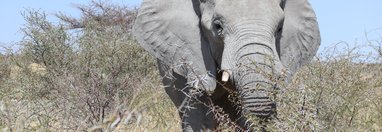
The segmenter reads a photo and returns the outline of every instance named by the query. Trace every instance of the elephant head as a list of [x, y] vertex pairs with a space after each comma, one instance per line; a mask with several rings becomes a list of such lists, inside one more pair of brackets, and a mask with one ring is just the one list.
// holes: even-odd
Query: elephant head
[[311, 60], [315, 54], [320, 44], [320, 36], [315, 14], [307, 0], [184, 0], [144, 0], [138, 14], [133, 31], [140, 45], [159, 60], [168, 66], [172, 66], [174, 72], [187, 78], [189, 82], [194, 82], [192, 86], [204, 89], [207, 93], [212, 93], [216, 87], [216, 76], [219, 69], [224, 71], [223, 81], [230, 80], [239, 92], [243, 114], [247, 114], [259, 116], [269, 116], [275, 109], [275, 103], [271, 98], [269, 92], [276, 88], [277, 78], [283, 71], [291, 76], [300, 67]]

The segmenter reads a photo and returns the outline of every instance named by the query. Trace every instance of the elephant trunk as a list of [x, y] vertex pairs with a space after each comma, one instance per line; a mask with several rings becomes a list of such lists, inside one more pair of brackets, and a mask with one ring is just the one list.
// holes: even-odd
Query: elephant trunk
[[249, 114], [261, 117], [265, 117], [269, 116], [274, 113], [276, 106], [274, 100], [272, 99], [276, 83], [276, 72], [275, 74], [277, 58], [272, 52], [272, 48], [266, 45], [270, 44], [252, 43], [248, 48], [254, 49], [258, 49], [258, 52], [254, 52], [238, 51], [237, 66], [233, 73], [235, 85], [238, 87], [239, 93], [241, 100], [241, 104], [245, 115]]
[[248, 116], [254, 115], [260, 117], [267, 117], [271, 115], [275, 112], [276, 105], [273, 99], [273, 91], [275, 87], [275, 82], [262, 73], [251, 68], [246, 69], [240, 70], [236, 72], [235, 76], [238, 77], [235, 81], [237, 86], [238, 86], [240, 98], [241, 100], [242, 111], [244, 115], [250, 115]]
[[274, 92], [276, 84], [278, 70], [283, 69], [277, 54], [274, 42], [274, 38], [272, 34], [263, 34], [268, 32], [254, 32], [251, 34], [239, 34], [239, 37], [228, 38], [226, 41], [226, 46], [223, 52], [222, 69], [229, 71], [231, 82], [232, 80], [239, 92], [239, 98], [241, 102], [242, 110], [243, 114], [247, 116], [267, 117], [275, 113], [276, 106], [274, 100]]

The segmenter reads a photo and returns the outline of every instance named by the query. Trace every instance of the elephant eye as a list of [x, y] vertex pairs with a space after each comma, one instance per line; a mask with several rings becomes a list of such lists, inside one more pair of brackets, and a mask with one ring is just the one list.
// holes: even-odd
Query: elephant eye
[[220, 20], [214, 20], [214, 22], [213, 23], [215, 28], [218, 35], [221, 36], [223, 32], [223, 28], [222, 23]]

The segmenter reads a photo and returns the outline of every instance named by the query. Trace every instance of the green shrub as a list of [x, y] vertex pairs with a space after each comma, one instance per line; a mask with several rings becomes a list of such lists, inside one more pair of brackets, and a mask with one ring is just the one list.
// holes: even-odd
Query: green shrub
[[[67, 21], [63, 20], [58, 25], [48, 21], [45, 12], [30, 10], [23, 14], [27, 23], [23, 30], [25, 37], [21, 42], [22, 46], [21, 52], [13, 60], [6, 63], [2, 63], [1, 67], [2, 73], [10, 72], [3, 69], [10, 69], [9, 66], [14, 67], [14, 77], [2, 77], [4, 81], [1, 85], [1, 90], [4, 95], [0, 97], [7, 107], [7, 112], [2, 113], [5, 117], [9, 117], [9, 121], [1, 120], [2, 124], [0, 126], [6, 126], [12, 129], [24, 129], [29, 130], [44, 129], [73, 130], [81, 128], [85, 129], [91, 126], [99, 124], [106, 120], [107, 116], [117, 110], [120, 106], [130, 103], [136, 93], [150, 89], [158, 86], [144, 82], [151, 82], [154, 84], [159, 84], [159, 79], [153, 58], [141, 49], [129, 33], [120, 26], [128, 26], [132, 23], [126, 23], [120, 22], [127, 25], [104, 25], [109, 23], [92, 17], [94, 15], [84, 16], [83, 27], [72, 28], [71, 23]], [[92, 13], [111, 13], [107, 7], [100, 8], [97, 2], [93, 2], [91, 6], [80, 6], [81, 9], [93, 8], [94, 5], [99, 8]], [[24, 120], [21, 126], [11, 125], [18, 120]], [[124, 10], [130, 12], [119, 12], [135, 16], [129, 10]], [[37, 66], [40, 70], [32, 69]], [[124, 9], [122, 6], [117, 9]], [[106, 14], [110, 16], [114, 14]]]

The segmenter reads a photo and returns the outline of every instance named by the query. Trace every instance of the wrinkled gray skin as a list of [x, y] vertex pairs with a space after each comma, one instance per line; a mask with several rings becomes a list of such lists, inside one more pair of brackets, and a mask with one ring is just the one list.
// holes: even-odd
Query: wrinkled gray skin
[[[137, 17], [133, 31], [140, 45], [151, 54], [157, 58], [160, 72], [164, 78], [163, 83], [168, 94], [178, 109], [183, 122], [182, 126], [184, 131], [212, 130], [216, 127], [217, 123], [208, 107], [197, 101], [209, 104], [208, 98], [212, 93], [213, 103], [223, 107], [225, 112], [243, 128], [249, 127], [242, 121], [249, 116], [268, 117], [275, 114], [276, 106], [271, 93], [277, 87], [278, 80], [286, 74], [287, 81], [298, 68], [310, 61], [316, 52], [320, 44], [320, 36], [315, 14], [307, 0], [144, 0]], [[238, 108], [227, 99], [228, 93], [215, 80], [221, 80], [221, 70], [227, 71], [230, 75], [229, 80], [224, 86], [239, 92], [239, 99]], [[202, 89], [206, 94], [191, 99], [184, 94], [191, 94], [189, 90]]]

